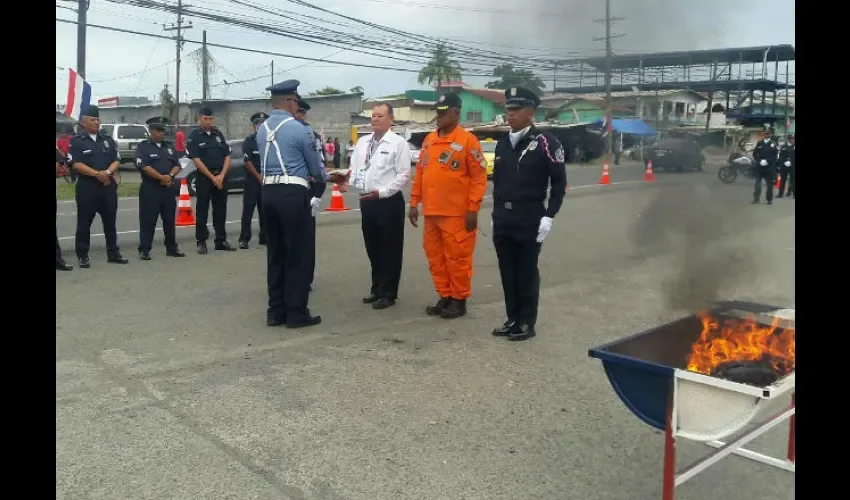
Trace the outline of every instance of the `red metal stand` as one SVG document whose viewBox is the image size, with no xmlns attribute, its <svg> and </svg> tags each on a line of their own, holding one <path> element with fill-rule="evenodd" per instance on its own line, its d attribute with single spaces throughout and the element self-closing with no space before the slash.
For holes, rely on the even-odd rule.
<svg viewBox="0 0 850 500">
<path fill-rule="evenodd" d="M 667 410 L 665 434 L 663 473 L 662 500 L 674 500 L 675 493 L 676 465 L 676 440 L 673 425 L 673 412 L 674 406 L 673 401 L 669 401 Z"/>
</svg>

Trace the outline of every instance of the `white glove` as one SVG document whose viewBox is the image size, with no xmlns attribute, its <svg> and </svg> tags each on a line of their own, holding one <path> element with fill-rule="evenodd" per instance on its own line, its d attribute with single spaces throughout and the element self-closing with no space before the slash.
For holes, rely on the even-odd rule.
<svg viewBox="0 0 850 500">
<path fill-rule="evenodd" d="M 312 197 L 310 201 L 311 209 L 311 216 L 316 217 L 319 211 L 320 206 L 321 202 L 321 198 Z"/>
<path fill-rule="evenodd" d="M 763 166 L 763 167 L 768 165 L 768 164 L 767 160 L 764 160 L 764 159 L 760 161 L 760 165 Z"/>
<path fill-rule="evenodd" d="M 538 235 L 536 239 L 536 243 L 542 243 L 552 229 L 553 219 L 545 216 L 541 218 L 538 231 Z"/>
<path fill-rule="evenodd" d="M 791 162 L 789 161 L 785 161 L 784 164 L 786 167 L 790 167 L 791 166 Z"/>
</svg>

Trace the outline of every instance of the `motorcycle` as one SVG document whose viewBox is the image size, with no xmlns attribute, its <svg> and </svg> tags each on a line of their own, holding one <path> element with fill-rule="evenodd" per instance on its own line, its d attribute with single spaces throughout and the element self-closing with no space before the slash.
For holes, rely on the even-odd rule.
<svg viewBox="0 0 850 500">
<path fill-rule="evenodd" d="M 753 162 L 748 156 L 733 152 L 730 155 L 727 161 L 727 165 L 722 167 L 718 171 L 718 177 L 723 183 L 728 184 L 735 182 L 738 176 L 741 175 L 748 179 L 753 180 L 755 177 L 755 170 Z"/>
</svg>

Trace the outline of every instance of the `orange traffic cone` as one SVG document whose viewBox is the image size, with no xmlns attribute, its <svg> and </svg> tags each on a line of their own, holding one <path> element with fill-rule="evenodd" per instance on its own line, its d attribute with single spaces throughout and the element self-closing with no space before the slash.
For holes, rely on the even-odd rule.
<svg viewBox="0 0 850 500">
<path fill-rule="evenodd" d="M 609 167 L 607 163 L 608 162 L 604 163 L 603 164 L 603 168 L 602 175 L 600 179 L 599 184 L 606 185 L 610 185 L 611 183 L 609 173 Z"/>
<path fill-rule="evenodd" d="M 346 211 L 351 210 L 344 205 L 344 198 L 337 185 L 334 183 L 332 192 L 331 205 L 325 210 L 333 212 L 338 211 Z"/>
<path fill-rule="evenodd" d="M 652 167 L 652 161 L 648 160 L 644 178 L 645 181 L 650 182 L 654 181 L 654 175 Z"/>
<path fill-rule="evenodd" d="M 181 186 L 179 195 L 175 225 L 178 226 L 194 226 L 196 223 L 189 194 L 187 181 L 184 177 L 181 182 Z"/>
<path fill-rule="evenodd" d="M 776 179 L 775 187 L 776 189 L 780 189 L 781 185 L 781 175 L 777 174 Z"/>
</svg>

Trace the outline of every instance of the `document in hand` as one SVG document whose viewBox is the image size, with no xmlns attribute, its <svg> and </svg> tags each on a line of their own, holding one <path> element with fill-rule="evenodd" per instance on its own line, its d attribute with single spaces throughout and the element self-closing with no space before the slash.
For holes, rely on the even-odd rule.
<svg viewBox="0 0 850 500">
<path fill-rule="evenodd" d="M 328 171 L 328 176 L 332 183 L 342 183 L 346 182 L 351 173 L 351 169 L 333 169 Z"/>
</svg>

